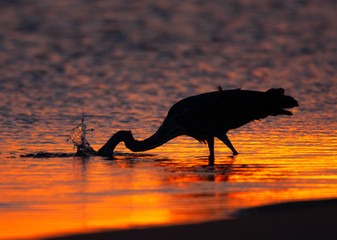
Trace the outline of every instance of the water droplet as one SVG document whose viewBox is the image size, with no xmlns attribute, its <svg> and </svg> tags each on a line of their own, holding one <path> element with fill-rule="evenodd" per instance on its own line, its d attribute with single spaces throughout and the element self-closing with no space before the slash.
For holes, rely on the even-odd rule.
<svg viewBox="0 0 337 240">
<path fill-rule="evenodd" d="M 90 144 L 88 141 L 86 137 L 87 132 L 91 132 L 95 130 L 93 129 L 87 129 L 85 122 L 84 124 L 84 119 L 82 116 L 81 122 L 79 125 L 71 130 L 71 133 L 68 137 L 66 141 L 72 140 L 70 141 L 72 141 L 74 145 L 74 149 L 77 149 L 76 155 L 90 155 L 95 154 L 95 152 L 91 146 L 90 148 Z"/>
</svg>

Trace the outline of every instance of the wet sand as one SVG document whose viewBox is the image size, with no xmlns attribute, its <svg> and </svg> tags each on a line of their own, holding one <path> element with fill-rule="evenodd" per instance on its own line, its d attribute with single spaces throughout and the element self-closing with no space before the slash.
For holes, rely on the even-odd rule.
<svg viewBox="0 0 337 240">
<path fill-rule="evenodd" d="M 108 231 L 96 233 L 72 235 L 62 237 L 50 238 L 53 239 L 115 239 L 173 239 L 177 240 L 184 239 L 337 239 L 337 199 L 330 199 L 328 200 L 323 200 L 299 202 L 292 202 L 252 208 L 238 212 L 233 219 L 227 220 L 214 221 L 197 224 L 139 229 Z"/>
</svg>

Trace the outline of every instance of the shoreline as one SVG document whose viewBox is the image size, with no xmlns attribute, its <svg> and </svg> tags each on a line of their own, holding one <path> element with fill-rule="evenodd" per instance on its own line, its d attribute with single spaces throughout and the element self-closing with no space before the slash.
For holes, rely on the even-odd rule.
<svg viewBox="0 0 337 240">
<path fill-rule="evenodd" d="M 105 231 L 93 233 L 81 233 L 63 236 L 51 237 L 45 239 L 55 240 L 96 239 L 138 239 L 174 239 L 176 240 L 185 239 L 252 239 L 337 239 L 337 199 L 328 199 L 326 200 L 296 201 L 262 206 L 240 210 L 234 214 L 234 219 L 220 220 L 201 223 L 158 227 L 153 227 L 138 229 L 117 230 Z"/>
</svg>

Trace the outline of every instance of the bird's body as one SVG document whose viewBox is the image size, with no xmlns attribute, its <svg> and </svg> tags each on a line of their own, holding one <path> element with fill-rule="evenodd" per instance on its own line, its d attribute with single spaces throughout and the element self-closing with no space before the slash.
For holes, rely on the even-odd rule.
<svg viewBox="0 0 337 240">
<path fill-rule="evenodd" d="M 233 90 L 222 90 L 220 87 L 219 91 L 210 92 L 186 98 L 179 101 L 172 106 L 167 115 L 164 121 L 155 134 L 141 142 L 134 139 L 130 131 L 120 131 L 113 135 L 109 140 L 102 148 L 98 150 L 97 155 L 107 156 L 112 155 L 117 144 L 123 141 L 128 149 L 135 152 L 144 151 L 155 148 L 178 136 L 185 135 L 190 136 L 200 141 L 208 143 L 210 154 L 209 160 L 214 159 L 214 137 L 216 137 L 225 143 L 232 151 L 234 155 L 238 154 L 230 142 L 226 135 L 228 131 L 242 126 L 252 121 L 264 118 L 268 116 L 287 115 L 292 115 L 292 113 L 284 109 L 298 106 L 297 100 L 289 96 L 284 96 L 284 89 L 271 89 L 265 92 L 244 90 L 237 89 Z"/>
</svg>

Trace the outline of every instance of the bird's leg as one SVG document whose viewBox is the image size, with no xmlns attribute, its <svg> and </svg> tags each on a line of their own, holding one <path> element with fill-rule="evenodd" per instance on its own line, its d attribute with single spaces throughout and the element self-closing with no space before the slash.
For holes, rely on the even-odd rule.
<svg viewBox="0 0 337 240">
<path fill-rule="evenodd" d="M 221 140 L 223 142 L 232 150 L 233 154 L 233 155 L 237 155 L 238 153 L 233 146 L 230 141 L 226 134 L 222 135 L 224 136 L 217 136 L 217 138 Z"/>
<path fill-rule="evenodd" d="M 209 152 L 210 150 L 209 160 L 209 164 L 210 166 L 214 165 L 214 137 L 211 137 L 206 140 L 208 144 Z"/>
</svg>

